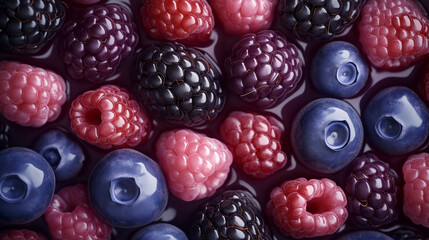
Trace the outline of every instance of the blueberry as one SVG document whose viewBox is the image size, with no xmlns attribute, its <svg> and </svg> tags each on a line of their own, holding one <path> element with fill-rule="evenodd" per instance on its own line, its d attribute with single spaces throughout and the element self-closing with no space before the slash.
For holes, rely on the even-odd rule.
<svg viewBox="0 0 429 240">
<path fill-rule="evenodd" d="M 294 120 L 292 127 L 291 138 L 292 146 L 296 155 L 304 165 L 315 171 L 323 173 L 333 173 L 339 171 L 352 161 L 359 153 L 363 144 L 363 127 L 359 116 L 355 110 L 349 104 L 344 101 L 330 98 L 322 98 L 311 102 L 304 107 L 297 115 Z"/>
<path fill-rule="evenodd" d="M 363 121 L 369 142 L 377 149 L 387 154 L 394 155 L 406 154 L 415 150 L 425 143 L 428 138 L 429 132 L 429 110 L 422 101 L 411 89 L 404 87 L 391 87 L 383 90 L 376 94 L 368 103 L 364 109 L 363 116 Z"/>
<path fill-rule="evenodd" d="M 118 227 L 137 227 L 145 225 L 159 218 L 166 207 L 168 199 L 168 191 L 165 178 L 158 164 L 147 156 L 133 149 L 122 149 L 111 152 L 104 156 L 91 172 L 89 179 L 89 197 L 95 212 L 109 224 Z"/>
<path fill-rule="evenodd" d="M 41 135 L 39 139 L 34 143 L 33 149 L 42 155 L 49 163 L 53 169 L 55 174 L 56 180 L 60 180 L 59 181 L 71 179 L 76 176 L 77 176 L 82 167 L 85 157 L 82 149 L 77 142 L 76 142 L 64 132 L 60 130 L 52 130 Z"/>
<path fill-rule="evenodd" d="M 347 98 L 351 97 L 358 93 L 364 86 L 368 78 L 369 70 L 363 56 L 355 46 L 347 42 L 339 41 L 335 41 L 324 45 L 316 54 L 313 59 L 311 71 L 311 77 L 314 87 L 319 91 L 332 97 Z"/>
<path fill-rule="evenodd" d="M 147 226 L 143 228 L 133 235 L 132 239 L 130 240 L 150 240 L 154 239 L 165 240 L 188 240 L 188 239 L 184 232 L 180 229 L 173 225 L 165 223 L 157 223 L 159 224 L 154 224 Z"/>
<path fill-rule="evenodd" d="M 374 231 L 358 231 L 354 232 L 351 232 L 344 235 L 337 239 L 338 240 L 365 240 L 369 239 L 374 240 L 394 240 L 390 237 L 380 232 Z"/>
<path fill-rule="evenodd" d="M 54 194 L 55 186 L 55 176 L 53 170 L 44 158 L 39 154 L 33 150 L 21 147 L 14 147 L 0 151 L 0 219 L 9 223 L 16 224 L 22 224 L 30 222 L 36 219 L 42 215 L 48 207 Z"/>
</svg>

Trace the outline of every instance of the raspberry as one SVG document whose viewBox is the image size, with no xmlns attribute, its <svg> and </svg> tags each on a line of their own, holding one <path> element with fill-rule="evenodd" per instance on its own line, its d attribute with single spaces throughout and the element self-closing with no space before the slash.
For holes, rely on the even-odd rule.
<svg viewBox="0 0 429 240">
<path fill-rule="evenodd" d="M 61 111 L 61 106 L 66 102 L 66 86 L 64 80 L 58 75 L 51 71 L 16 62 L 8 61 L 0 61 L 0 112 L 9 120 L 24 126 L 40 127 L 46 123 L 51 122 L 57 119 Z"/>
<path fill-rule="evenodd" d="M 405 68 L 417 61 L 429 53 L 429 22 L 418 5 L 411 0 L 370 0 L 364 7 L 362 11 L 362 19 L 358 26 L 360 33 L 360 41 L 366 54 L 371 62 L 375 67 L 393 70 L 397 70 Z"/>
<path fill-rule="evenodd" d="M 20 230 L 14 229 L 8 229 L 1 232 L 0 233 L 0 240 L 47 240 L 47 239 L 43 234 L 37 233 L 33 231 L 25 229 Z"/>
<path fill-rule="evenodd" d="M 222 139 L 227 145 L 234 157 L 235 162 L 242 168 L 245 173 L 257 178 L 263 178 L 272 174 L 285 166 L 287 160 L 287 156 L 281 149 L 280 140 L 283 128 L 283 125 L 273 117 L 267 117 L 253 113 L 233 112 L 224 121 L 220 128 L 220 134 Z"/>
<path fill-rule="evenodd" d="M 272 190 L 267 207 L 268 212 L 274 219 L 275 224 L 284 234 L 296 238 L 323 236 L 331 234 L 337 231 L 344 223 L 348 215 L 346 207 L 347 202 L 346 197 L 342 189 L 335 184 L 332 180 L 324 178 L 320 180 L 316 179 L 308 180 L 304 178 L 298 178 L 298 179 L 287 181 L 280 186 Z"/>
<path fill-rule="evenodd" d="M 420 154 L 409 156 L 402 169 L 404 176 L 405 183 L 404 188 L 404 192 L 403 211 L 405 215 L 411 219 L 413 223 L 421 225 L 425 227 L 429 227 L 429 188 L 427 187 L 429 184 L 429 153 L 422 153 Z"/>
<path fill-rule="evenodd" d="M 272 22 L 276 6 L 277 6 L 278 0 L 247 0 L 241 1 L 219 0 L 211 0 L 210 3 L 216 15 L 222 23 L 224 31 L 230 34 L 240 35 L 251 32 L 257 32 L 269 28 Z"/>
<path fill-rule="evenodd" d="M 225 66 L 229 80 L 231 90 L 241 97 L 244 101 L 255 104 L 259 107 L 266 108 L 273 107 L 282 101 L 291 92 L 301 79 L 303 62 L 300 58 L 300 52 L 296 46 L 291 43 L 288 43 L 283 34 L 269 30 L 265 30 L 254 34 L 250 33 L 241 37 L 240 41 L 233 46 L 233 50 L 231 55 L 225 62 Z"/>
<path fill-rule="evenodd" d="M 151 123 L 145 112 L 125 89 L 121 89 L 113 85 L 106 85 L 94 90 L 88 91 L 76 98 L 72 103 L 69 114 L 71 119 L 71 129 L 82 139 L 92 144 L 104 149 L 108 149 L 114 147 L 131 147 L 136 146 L 141 143 L 145 142 L 149 135 L 150 131 Z"/>
<path fill-rule="evenodd" d="M 140 10 L 140 14 L 143 25 L 149 35 L 150 36 L 157 39 L 162 39 L 170 41 L 179 41 L 184 43 L 193 44 L 208 40 L 214 25 L 214 19 L 210 5 L 208 4 L 206 0 L 142 0 L 142 6 Z"/>
<path fill-rule="evenodd" d="M 118 5 L 112 4 L 90 7 L 86 8 L 79 21 L 69 21 L 65 24 L 63 32 L 64 39 L 62 46 L 62 58 L 67 67 L 68 73 L 75 79 L 84 79 L 94 82 L 101 82 L 113 75 L 121 62 L 130 56 L 138 41 L 138 35 L 134 30 L 135 26 L 130 15 Z"/>
<path fill-rule="evenodd" d="M 394 170 L 386 163 L 380 160 L 374 154 L 364 154 L 353 161 L 350 172 L 346 175 L 345 184 L 348 206 L 348 211 L 350 218 L 357 225 L 364 227 L 376 227 L 387 224 L 393 221 L 398 214 L 397 203 L 398 182 L 399 182 L 398 176 Z"/>
<path fill-rule="evenodd" d="M 207 137 L 206 135 L 200 134 L 187 129 L 175 130 L 163 133 L 159 138 L 156 144 L 156 153 L 160 165 L 167 178 L 170 191 L 179 198 L 186 201 L 190 201 L 203 198 L 210 196 L 223 184 L 227 177 L 232 163 L 232 154 L 223 143 L 216 139 Z"/>
</svg>

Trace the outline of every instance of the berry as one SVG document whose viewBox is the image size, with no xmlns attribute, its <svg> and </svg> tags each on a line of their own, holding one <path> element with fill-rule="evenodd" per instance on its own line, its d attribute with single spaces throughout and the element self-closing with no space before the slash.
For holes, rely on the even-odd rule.
<svg viewBox="0 0 429 240">
<path fill-rule="evenodd" d="M 323 236 L 331 234 L 335 232 L 343 225 L 346 220 L 348 215 L 346 207 L 347 202 L 346 197 L 342 189 L 335 184 L 332 180 L 324 178 L 320 180 L 316 179 L 308 180 L 304 178 L 298 178 L 298 179 L 286 181 L 280 186 L 272 190 L 267 207 L 268 214 L 272 216 L 276 225 L 285 235 L 297 238 Z"/>
<path fill-rule="evenodd" d="M 0 150 L 1 150 L 5 149 L 9 147 L 9 137 L 8 135 L 9 127 L 6 123 L 2 117 L 0 117 Z"/>
<path fill-rule="evenodd" d="M 151 123 L 148 117 L 144 111 L 133 98 L 125 89 L 121 89 L 113 85 L 106 85 L 94 90 L 90 90 L 79 96 L 72 103 L 69 114 L 71 119 L 71 129 L 82 139 L 92 144 L 104 149 L 132 146 L 136 146 L 146 141 L 150 132 Z"/>
<path fill-rule="evenodd" d="M 54 239 L 68 240 L 83 239 L 92 239 L 109 240 L 111 233 L 111 227 L 99 218 L 92 209 L 88 197 L 88 191 L 86 186 L 82 184 L 76 184 L 76 185 L 65 187 L 55 194 L 50 205 L 45 214 L 45 219 L 49 227 L 50 232 Z"/>
<path fill-rule="evenodd" d="M 137 98 L 154 114 L 159 117 L 163 118 L 170 122 L 182 124 L 186 126 L 194 126 L 203 124 L 206 120 L 213 120 L 223 108 L 225 103 L 225 94 L 219 83 L 220 79 L 220 71 L 217 65 L 210 59 L 197 50 L 192 48 L 188 48 L 181 44 L 177 43 L 161 43 L 157 45 L 150 47 L 143 51 L 138 60 L 138 77 L 135 86 Z"/>
<path fill-rule="evenodd" d="M 225 62 L 225 66 L 230 85 L 230 89 L 245 101 L 257 105 L 258 107 L 267 108 L 273 107 L 282 101 L 291 92 L 301 79 L 303 62 L 300 58 L 300 52 L 294 44 L 288 42 L 281 33 L 269 30 L 265 30 L 254 34 L 250 33 L 241 37 L 240 41 L 233 46 L 232 54 Z"/>
<path fill-rule="evenodd" d="M 279 121 L 272 117 L 267 117 L 252 113 L 236 112 L 231 113 L 224 121 L 220 128 L 220 134 L 223 141 L 225 142 L 232 153 L 235 161 L 242 169 L 245 173 L 257 178 L 263 178 L 270 175 L 284 167 L 287 161 L 287 155 L 281 149 L 280 139 L 282 134 L 283 126 Z"/>
<path fill-rule="evenodd" d="M 25 229 L 20 230 L 16 229 L 7 229 L 0 232 L 0 240 L 47 240 L 47 239 L 43 234 L 37 233 L 33 231 Z"/>
<path fill-rule="evenodd" d="M 65 3 L 59 0 L 34 0 L 30 1 L 26 0 L 4 0 L 0 5 L 0 49 L 23 53 L 34 53 L 40 50 L 48 41 L 52 39 L 61 28 L 64 22 L 65 16 Z"/>
<path fill-rule="evenodd" d="M 392 70 L 397 70 L 405 68 L 417 61 L 429 53 L 429 20 L 426 18 L 418 4 L 411 0 L 369 0 L 362 10 L 362 19 L 358 26 L 360 34 L 360 41 L 363 47 L 363 51 L 367 54 L 368 58 L 375 67 Z"/>
<path fill-rule="evenodd" d="M 178 240 L 188 240 L 188 239 L 185 233 L 180 229 L 173 225 L 166 223 L 156 223 L 158 224 L 153 224 L 145 227 L 140 230 L 136 233 L 135 233 L 131 239 L 132 240 L 147 240 L 151 239 Z"/>
<path fill-rule="evenodd" d="M 400 226 L 402 227 L 397 228 L 394 230 L 389 232 L 389 234 L 393 239 L 398 240 L 420 240 L 425 239 L 424 237 L 425 237 L 423 232 L 420 232 L 412 227 L 403 225 Z M 426 231 L 426 239 L 428 237 L 427 232 Z"/>
<path fill-rule="evenodd" d="M 409 156 L 402 169 L 404 176 L 405 183 L 404 188 L 404 192 L 403 211 L 406 216 L 411 219 L 414 224 L 422 225 L 425 227 L 429 227 L 429 190 L 427 186 L 429 185 L 429 175 L 427 174 L 429 171 L 429 153 L 422 153 L 420 154 Z"/>
<path fill-rule="evenodd" d="M 198 240 L 203 239 L 207 240 L 226 239 L 236 240 L 243 239 L 249 239 L 272 240 L 269 229 L 264 222 L 259 204 L 249 192 L 240 190 L 231 190 L 223 193 L 205 204 L 203 208 L 194 215 L 191 221 L 191 227 L 189 233 L 190 240 Z"/>
<path fill-rule="evenodd" d="M 73 1 L 76 3 L 84 5 L 89 5 L 97 3 L 101 1 L 102 0 L 70 0 Z"/>
<path fill-rule="evenodd" d="M 210 5 L 208 4 L 206 0 L 144 0 L 140 12 L 142 23 L 149 36 L 153 38 L 171 41 L 179 41 L 184 43 L 193 44 L 206 41 L 209 39 L 214 25 L 214 19 Z"/>
<path fill-rule="evenodd" d="M 338 240 L 365 240 L 369 239 L 374 240 L 394 240 L 390 237 L 380 232 L 374 231 L 364 230 L 366 231 L 361 231 L 351 232 L 344 235 L 339 238 L 336 239 Z"/>
<path fill-rule="evenodd" d="M 315 39 L 321 39 L 328 40 L 332 38 L 345 30 L 352 22 L 358 18 L 360 11 L 366 0 L 302 0 L 298 1 L 294 0 L 280 0 L 278 7 L 281 21 L 285 27 L 294 33 L 298 38 Z"/>
<path fill-rule="evenodd" d="M 271 26 L 278 1 L 279 0 L 247 0 L 241 1 L 219 0 L 210 0 L 210 3 L 216 15 L 222 23 L 225 32 L 236 35 L 240 35 L 251 32 L 257 32 L 261 30 L 267 29 Z"/>
<path fill-rule="evenodd" d="M 419 92 L 425 102 L 429 103 L 429 63 L 427 63 L 424 68 L 423 76 L 419 82 L 419 87 L 418 85 Z"/>
<path fill-rule="evenodd" d="M 136 25 L 132 22 L 132 18 L 128 13 L 118 5 L 111 4 L 101 6 L 87 7 L 84 12 L 79 21 L 70 20 L 66 23 L 63 31 L 62 58 L 67 67 L 68 73 L 75 79 L 83 79 L 94 82 L 100 82 L 107 81 L 115 72 L 120 63 L 131 55 L 138 41 L 138 36 L 134 29 Z"/>
<path fill-rule="evenodd" d="M 393 221 L 398 214 L 397 199 L 398 187 L 399 181 L 398 176 L 394 170 L 386 163 L 380 160 L 374 154 L 365 154 L 352 161 L 351 169 L 347 174 L 345 180 L 345 187 L 348 205 L 349 218 L 357 225 L 363 227 L 376 227 L 387 224 Z"/>
<path fill-rule="evenodd" d="M 0 112 L 9 120 L 24 126 L 40 127 L 46 123 L 56 120 L 59 116 L 61 111 L 61 106 L 66 102 L 66 86 L 64 80 L 58 75 L 51 71 L 21 63 L 9 61 L 0 61 Z"/>
<path fill-rule="evenodd" d="M 185 201 L 190 201 L 207 197 L 212 195 L 225 181 L 228 175 L 233 158 L 231 153 L 223 143 L 216 139 L 207 137 L 206 135 L 197 133 L 187 129 L 164 132 L 158 139 L 156 145 L 156 154 L 160 165 L 166 176 L 170 191 L 179 198 Z"/>
</svg>

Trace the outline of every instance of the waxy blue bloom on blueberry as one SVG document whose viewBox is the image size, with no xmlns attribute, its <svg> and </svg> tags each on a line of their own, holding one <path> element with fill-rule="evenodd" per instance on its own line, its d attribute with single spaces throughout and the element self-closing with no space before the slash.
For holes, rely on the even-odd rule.
<svg viewBox="0 0 429 240">
<path fill-rule="evenodd" d="M 133 236 L 131 240 L 150 240 L 154 239 L 165 240 L 188 240 L 187 236 L 186 235 L 182 230 L 175 226 L 167 223 L 156 223 L 158 224 L 153 224 L 145 227 L 140 230 L 136 233 Z"/>
</svg>

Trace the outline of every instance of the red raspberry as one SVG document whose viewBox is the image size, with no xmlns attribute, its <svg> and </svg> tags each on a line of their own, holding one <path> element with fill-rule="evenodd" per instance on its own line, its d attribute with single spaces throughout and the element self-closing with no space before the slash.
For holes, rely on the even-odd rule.
<svg viewBox="0 0 429 240">
<path fill-rule="evenodd" d="M 281 186 L 272 190 L 267 207 L 268 212 L 274 219 L 275 224 L 284 234 L 296 238 L 323 236 L 331 234 L 335 232 L 343 225 L 347 218 L 348 214 L 346 207 L 347 203 L 346 197 L 342 189 L 335 184 L 332 180 L 324 178 L 320 180 L 316 179 L 308 180 L 304 178 L 297 179 L 284 182 Z"/>
<path fill-rule="evenodd" d="M 273 117 L 267 117 L 252 113 L 236 112 L 232 112 L 222 124 L 220 128 L 220 133 L 221 137 L 233 154 L 235 162 L 242 168 L 245 173 L 258 178 L 263 178 L 272 174 L 285 166 L 287 160 L 287 156 L 281 149 L 280 139 L 283 129 L 283 125 Z"/>
<path fill-rule="evenodd" d="M 257 32 L 261 30 L 268 29 L 271 25 L 278 0 L 244 0 L 240 1 L 222 0 L 210 0 L 210 3 L 215 13 L 222 23 L 225 31 L 230 34 L 241 35 L 251 32 Z"/>
<path fill-rule="evenodd" d="M 421 153 L 421 154 L 410 156 L 404 164 L 402 169 L 404 176 L 405 183 L 404 188 L 404 195 L 403 210 L 404 214 L 410 218 L 415 224 L 419 224 L 429 228 L 429 157 L 429 153 Z"/>
<path fill-rule="evenodd" d="M 179 198 L 186 201 L 190 201 L 210 196 L 223 184 L 227 177 L 232 163 L 232 155 L 225 144 L 216 139 L 207 137 L 206 135 L 197 133 L 187 129 L 175 130 L 163 133 L 159 138 L 156 145 L 156 153 L 160 165 L 166 176 L 170 191 Z"/>
<path fill-rule="evenodd" d="M 140 10 L 141 19 L 146 31 L 152 38 L 163 39 L 171 41 L 178 41 L 191 44 L 205 41 L 209 39 L 214 25 L 214 19 L 210 5 L 208 4 L 206 0 L 142 0 L 143 4 Z"/>
<path fill-rule="evenodd" d="M 50 71 L 28 65 L 10 61 L 0 61 L 0 111 L 6 118 L 23 126 L 39 127 L 47 123 L 57 119 L 61 111 L 61 106 L 66 102 L 66 86 L 62 77 Z"/>
<path fill-rule="evenodd" d="M 134 99 L 125 89 L 121 89 L 113 85 L 106 85 L 94 90 L 85 92 L 74 100 L 71 106 L 69 114 L 71 119 L 71 129 L 82 139 L 92 144 L 104 149 L 115 147 L 119 148 L 124 147 L 132 147 L 146 141 L 149 135 L 151 124 L 147 115 Z"/>
<path fill-rule="evenodd" d="M 111 231 L 111 226 L 106 223 L 96 215 L 90 205 L 87 187 L 82 184 L 75 184 L 77 185 L 65 187 L 56 194 L 54 196 L 48 208 L 45 213 L 45 219 L 48 224 L 50 232 L 54 239 L 69 240 L 86 239 L 90 239 L 94 240 L 99 239 L 107 240 L 110 239 Z"/>
<path fill-rule="evenodd" d="M 8 230 L 4 230 L 1 232 L 0 233 L 0 240 L 45 240 L 47 239 L 43 234 L 37 233 L 36 232 L 25 229 L 19 230 L 14 229 L 10 229 Z"/>
<path fill-rule="evenodd" d="M 370 0 L 364 7 L 362 13 L 362 21 L 359 23 L 360 39 L 364 51 L 374 66 L 387 69 L 402 69 L 412 64 L 417 61 L 425 55 L 429 53 L 429 21 L 422 12 L 421 8 L 411 0 Z"/>
</svg>

